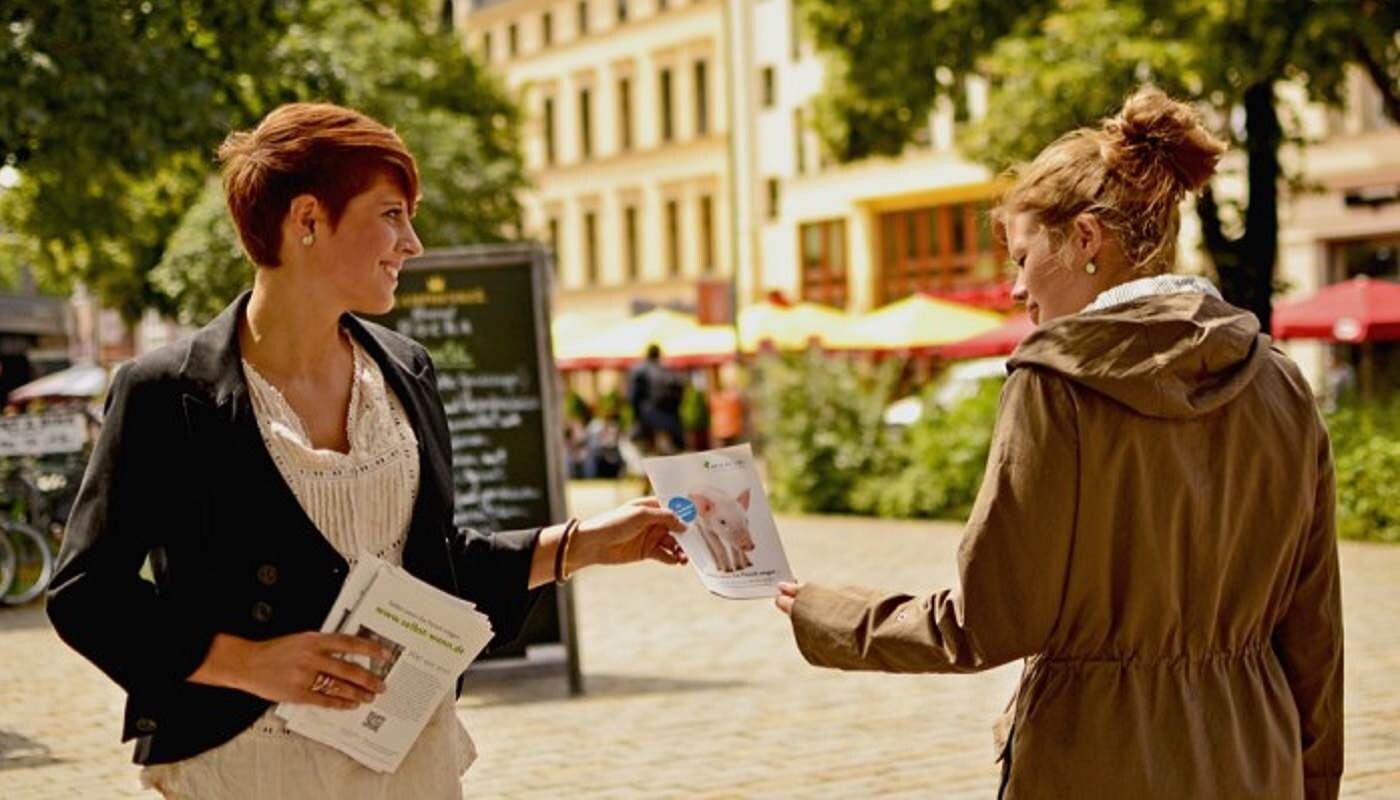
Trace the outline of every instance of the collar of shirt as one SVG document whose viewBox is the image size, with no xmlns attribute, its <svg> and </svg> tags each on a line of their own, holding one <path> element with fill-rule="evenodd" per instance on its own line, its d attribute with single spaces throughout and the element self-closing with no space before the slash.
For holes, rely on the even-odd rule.
<svg viewBox="0 0 1400 800">
<path fill-rule="evenodd" d="M 1204 293 L 1219 299 L 1223 299 L 1216 287 L 1207 279 L 1197 276 L 1164 274 L 1129 281 L 1110 288 L 1101 293 L 1086 307 L 1079 313 L 1084 313 L 1108 309 L 1144 297 L 1184 293 Z"/>
</svg>

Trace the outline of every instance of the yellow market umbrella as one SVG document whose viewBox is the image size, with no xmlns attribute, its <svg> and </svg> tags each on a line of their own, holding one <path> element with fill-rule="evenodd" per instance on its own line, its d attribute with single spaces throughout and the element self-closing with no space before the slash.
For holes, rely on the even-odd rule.
<svg viewBox="0 0 1400 800">
<path fill-rule="evenodd" d="M 850 318 L 840 310 L 816 303 L 804 302 L 787 308 L 767 301 L 746 307 L 739 313 L 739 331 L 740 341 L 746 353 L 756 351 L 766 342 L 780 349 L 804 349 L 814 340 L 828 347 L 844 339 Z"/>
<path fill-rule="evenodd" d="M 702 366 L 726 362 L 734 359 L 736 338 L 732 326 L 723 325 L 697 326 L 692 330 L 661 344 L 664 363 L 674 367 L 687 367 Z"/>
<path fill-rule="evenodd" d="M 925 349 L 975 336 L 997 328 L 1004 322 L 1002 316 L 996 313 L 939 299 L 925 294 L 916 294 L 863 315 L 850 324 L 845 338 L 836 345 L 841 349 L 848 349 L 911 354 Z"/>
<path fill-rule="evenodd" d="M 670 355 L 672 347 L 685 344 L 689 337 L 699 336 L 695 331 L 714 326 L 699 326 L 693 316 L 665 309 L 656 309 L 617 323 L 602 331 L 565 346 L 562 354 L 556 349 L 558 366 L 562 369 L 583 369 L 625 366 L 644 357 L 647 347 L 653 343 L 660 346 L 664 358 Z M 728 345 L 731 353 L 733 348 L 731 339 Z"/>
<path fill-rule="evenodd" d="M 627 317 L 623 313 L 602 311 L 571 311 L 555 315 L 551 324 L 551 335 L 555 360 L 567 360 L 575 358 L 580 354 L 580 345 L 585 344 L 592 338 L 626 321 Z"/>
</svg>

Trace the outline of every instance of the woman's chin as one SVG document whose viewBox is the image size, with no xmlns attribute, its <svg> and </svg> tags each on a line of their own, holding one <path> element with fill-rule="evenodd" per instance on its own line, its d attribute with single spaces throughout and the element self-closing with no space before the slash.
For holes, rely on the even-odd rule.
<svg viewBox="0 0 1400 800">
<path fill-rule="evenodd" d="M 368 316 L 378 316 L 386 314 L 393 310 L 395 303 L 395 295 L 391 292 L 385 296 L 375 298 L 371 300 L 367 299 L 356 306 L 354 310 L 356 314 Z"/>
</svg>

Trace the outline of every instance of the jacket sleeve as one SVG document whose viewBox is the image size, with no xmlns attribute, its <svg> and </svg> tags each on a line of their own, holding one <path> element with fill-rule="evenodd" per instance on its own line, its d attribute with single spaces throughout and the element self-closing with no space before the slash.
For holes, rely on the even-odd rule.
<svg viewBox="0 0 1400 800">
<path fill-rule="evenodd" d="M 454 526 L 450 539 L 450 553 L 459 595 L 474 604 L 490 618 L 494 634 L 487 650 L 509 644 L 519 637 L 528 616 L 543 591 L 528 589 L 531 567 L 541 529 L 489 532 Z M 450 429 L 437 387 L 437 376 L 429 354 L 420 347 L 418 354 L 427 381 L 432 388 L 435 436 L 450 471 L 452 455 Z M 450 494 L 447 501 L 450 508 L 453 502 Z"/>
<path fill-rule="evenodd" d="M 528 588 L 531 566 L 540 531 L 533 529 L 487 533 L 468 528 L 460 528 L 452 546 L 452 556 L 461 596 L 474 604 L 490 618 L 494 635 L 487 650 L 511 643 L 520 636 L 527 617 L 542 594 L 542 587 L 532 590 Z"/>
<path fill-rule="evenodd" d="M 1275 630 L 1272 643 L 1288 681 L 1299 715 L 1306 799 L 1313 800 L 1337 798 L 1343 766 L 1343 639 L 1339 569 L 1335 521 L 1335 472 L 1325 425 L 1319 420 L 1318 473 L 1312 521 L 1299 553 L 1298 575 L 1288 608 Z"/>
<path fill-rule="evenodd" d="M 792 617 L 798 647 L 813 665 L 853 670 L 877 670 L 893 672 L 961 672 L 985 670 L 1040 651 L 1059 617 L 1076 517 L 1079 470 L 1077 424 L 1073 399 L 1062 379 L 1026 367 L 1013 372 L 1004 388 L 986 471 L 958 552 L 959 586 L 922 596 L 809 584 L 800 591 Z"/>
<path fill-rule="evenodd" d="M 163 697 L 202 664 L 215 631 L 193 611 L 163 597 L 155 584 L 141 577 L 141 569 L 151 551 L 165 543 L 181 515 L 179 511 L 181 448 L 186 434 L 180 396 L 161 376 L 138 376 L 139 364 L 118 371 L 107 397 L 105 420 L 91 456 L 66 527 L 56 574 L 49 590 L 47 612 L 60 637 L 124 688 L 138 705 Z"/>
</svg>

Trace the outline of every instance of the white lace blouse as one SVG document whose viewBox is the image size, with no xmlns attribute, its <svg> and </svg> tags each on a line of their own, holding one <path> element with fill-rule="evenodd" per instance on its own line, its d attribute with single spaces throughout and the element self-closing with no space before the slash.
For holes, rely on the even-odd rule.
<svg viewBox="0 0 1400 800">
<path fill-rule="evenodd" d="M 352 340 L 355 368 L 347 424 L 349 453 L 314 448 L 298 415 L 274 385 L 245 360 L 243 368 L 262 438 L 280 473 L 322 535 L 352 564 L 364 550 L 399 565 L 419 486 L 418 440 L 397 397 L 387 388 L 378 365 Z M 249 728 L 221 746 L 180 762 L 148 766 L 141 773 L 142 784 L 175 798 L 384 798 L 462 798 L 461 778 L 476 756 L 472 742 L 454 712 L 454 697 L 449 694 L 395 773 L 381 775 L 334 749 L 288 731 L 270 709 Z"/>
</svg>

